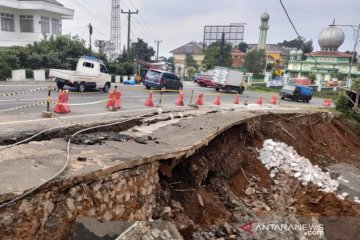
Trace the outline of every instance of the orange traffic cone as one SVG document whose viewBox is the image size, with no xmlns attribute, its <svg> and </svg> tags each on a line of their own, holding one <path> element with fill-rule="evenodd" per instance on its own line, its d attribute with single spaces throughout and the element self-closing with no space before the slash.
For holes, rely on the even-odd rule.
<svg viewBox="0 0 360 240">
<path fill-rule="evenodd" d="M 272 96 L 271 101 L 270 99 L 270 104 L 275 105 L 277 104 L 277 97 L 276 96 Z"/>
<path fill-rule="evenodd" d="M 180 90 L 178 98 L 176 102 L 176 105 L 179 106 L 184 106 L 183 97 L 184 99 L 184 93 L 181 91 Z"/>
<path fill-rule="evenodd" d="M 153 93 L 154 92 L 150 91 L 149 95 L 146 102 L 145 101 L 145 106 L 152 107 L 154 106 L 153 99 Z"/>
<path fill-rule="evenodd" d="M 240 103 L 239 99 L 239 95 L 236 95 L 235 99 L 234 100 L 234 104 L 238 104 L 237 105 Z"/>
<path fill-rule="evenodd" d="M 324 99 L 323 102 L 323 106 L 326 107 L 330 107 L 332 103 L 331 99 Z"/>
<path fill-rule="evenodd" d="M 257 101 L 256 100 L 256 104 L 257 104 L 261 106 L 263 103 L 263 97 L 259 97 Z"/>
<path fill-rule="evenodd" d="M 201 94 L 199 94 L 197 101 L 194 103 L 197 105 L 203 105 L 203 101 L 204 95 L 202 92 Z"/>
<path fill-rule="evenodd" d="M 118 90 L 117 92 L 117 87 L 116 85 L 114 90 L 109 92 L 108 100 L 106 104 L 106 108 L 109 108 L 109 110 L 115 110 L 120 108 L 120 100 L 121 94 Z"/>
<path fill-rule="evenodd" d="M 220 94 L 218 94 L 214 102 L 215 105 L 221 105 L 220 100 Z"/>
<path fill-rule="evenodd" d="M 69 106 L 68 103 L 68 91 L 61 91 L 60 89 L 58 96 L 58 100 L 56 105 L 54 109 L 54 112 L 59 113 L 66 113 L 70 112 Z"/>
</svg>

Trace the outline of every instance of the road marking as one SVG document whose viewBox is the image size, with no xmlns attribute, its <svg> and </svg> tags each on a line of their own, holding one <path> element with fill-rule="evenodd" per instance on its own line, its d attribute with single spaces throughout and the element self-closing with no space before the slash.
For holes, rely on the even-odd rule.
<svg viewBox="0 0 360 240">
<path fill-rule="evenodd" d="M 6 125 L 17 124 L 28 123 L 41 122 L 54 120 L 61 119 L 68 119 L 75 118 L 88 117 L 102 115 L 111 115 L 120 113 L 124 113 L 140 111 L 154 111 L 157 109 L 155 108 L 142 108 L 144 109 L 125 110 L 126 111 L 110 112 L 102 113 L 88 114 L 71 116 L 52 118 L 44 118 L 29 120 L 20 121 L 6 122 L 0 123 L 0 125 Z"/>
<path fill-rule="evenodd" d="M 77 118 L 88 117 L 97 116 L 104 115 L 102 116 L 109 115 L 120 114 L 125 113 L 141 111 L 149 112 L 153 112 L 157 111 L 157 108 L 144 108 L 140 109 L 128 110 L 113 112 L 98 113 L 92 114 L 87 114 L 71 116 L 62 117 L 52 118 L 44 118 L 29 120 L 20 121 L 6 122 L 0 123 L 0 126 L 5 125 L 19 124 L 28 123 L 42 122 L 54 120 L 56 121 L 60 119 L 66 119 Z M 164 105 L 163 104 L 162 108 L 167 108 L 176 109 L 187 108 L 186 106 L 182 107 L 172 107 Z"/>
<path fill-rule="evenodd" d="M 0 85 L 0 87 L 26 87 L 41 86 L 39 87 L 43 86 L 46 87 L 49 85 L 47 84 L 43 85 L 45 84 L 34 84 L 32 85 Z"/>
</svg>

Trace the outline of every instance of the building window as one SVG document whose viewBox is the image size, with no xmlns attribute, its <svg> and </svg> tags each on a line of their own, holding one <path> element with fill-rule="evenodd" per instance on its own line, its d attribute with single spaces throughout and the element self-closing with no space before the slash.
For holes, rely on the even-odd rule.
<svg viewBox="0 0 360 240">
<path fill-rule="evenodd" d="M 41 26 L 41 32 L 44 34 L 49 34 L 50 32 L 50 21 L 49 17 L 45 17 L 41 16 L 41 22 L 40 20 Z"/>
<path fill-rule="evenodd" d="M 15 31 L 14 16 L 13 14 L 3 13 L 1 13 L 1 30 L 4 31 L 13 32 Z"/>
<path fill-rule="evenodd" d="M 31 15 L 20 15 L 20 31 L 23 32 L 34 32 L 34 25 L 33 16 Z"/>
<path fill-rule="evenodd" d="M 60 19 L 54 18 L 52 18 L 52 34 L 61 34 L 60 25 Z"/>
</svg>

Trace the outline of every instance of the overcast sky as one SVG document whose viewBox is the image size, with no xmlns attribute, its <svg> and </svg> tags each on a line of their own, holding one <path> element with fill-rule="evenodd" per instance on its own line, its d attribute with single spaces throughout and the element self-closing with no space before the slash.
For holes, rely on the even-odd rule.
<svg viewBox="0 0 360 240">
<path fill-rule="evenodd" d="M 279 0 L 121 0 L 121 8 L 125 10 L 139 10 L 139 15 L 132 15 L 131 39 L 142 38 L 156 50 L 155 40 L 162 40 L 160 47 L 160 56 L 171 57 L 170 51 L 191 41 L 202 41 L 204 25 L 226 25 L 232 23 L 246 23 L 244 41 L 248 43 L 257 43 L 259 36 L 260 15 L 266 10 L 270 15 L 269 28 L 267 43 L 277 43 L 286 40 L 291 40 L 297 37 L 280 4 Z M 317 41 L 319 33 L 336 19 L 336 24 L 343 24 L 360 25 L 360 0 L 282 0 L 300 35 L 314 41 L 315 50 L 320 50 Z M 89 38 L 86 26 L 90 21 L 94 28 L 93 39 L 110 40 L 110 34 L 111 0 L 57 0 L 67 7 L 75 10 L 74 20 L 64 20 L 63 25 L 63 33 L 76 34 L 85 39 Z M 354 45 L 353 30 L 349 27 L 342 27 L 345 34 L 345 42 L 340 49 L 340 51 L 352 50 Z M 123 13 L 121 17 L 122 32 L 122 45 L 126 45 L 127 29 L 127 16 Z"/>
</svg>

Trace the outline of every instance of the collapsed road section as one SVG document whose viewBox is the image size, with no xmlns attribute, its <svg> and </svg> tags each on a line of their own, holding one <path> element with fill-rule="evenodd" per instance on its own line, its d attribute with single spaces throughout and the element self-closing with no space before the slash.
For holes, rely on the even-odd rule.
<svg viewBox="0 0 360 240">
<path fill-rule="evenodd" d="M 207 110 L 203 109 L 176 113 L 164 113 L 141 119 L 137 126 L 132 125 L 117 131 L 113 128 L 101 131 L 81 133 L 72 139 L 69 156 L 67 149 L 68 135 L 58 134 L 0 151 L 0 204 L 0 239 L 79 239 L 79 229 L 89 228 L 86 234 L 103 239 L 139 239 L 167 239 L 323 239 L 355 239 L 360 228 L 359 179 L 357 175 L 360 168 L 360 138 L 341 122 L 328 113 L 294 109 L 290 110 L 276 109 L 266 111 L 242 110 Z M 98 228 L 110 222 L 124 223 L 108 232 L 94 230 L 90 227 L 92 221 L 100 221 Z M 146 224 L 151 219 L 168 221 L 170 231 L 163 229 L 154 230 L 156 224 Z M 48 180 L 63 167 L 68 156 L 70 160 L 64 172 L 49 182 Z M 147 231 L 125 222 L 143 221 L 140 226 L 149 226 Z M 20 196 L 37 186 L 42 186 L 24 198 Z M 20 199 L 12 204 L 14 198 Z"/>
</svg>

